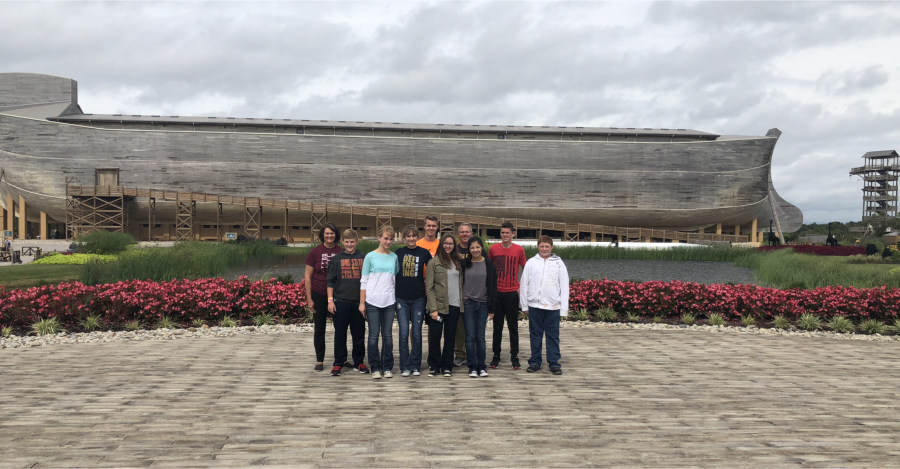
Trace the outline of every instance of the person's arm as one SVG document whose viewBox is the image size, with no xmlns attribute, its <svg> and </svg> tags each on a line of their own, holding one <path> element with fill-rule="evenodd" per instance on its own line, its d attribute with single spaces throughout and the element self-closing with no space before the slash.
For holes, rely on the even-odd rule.
<svg viewBox="0 0 900 469">
<path fill-rule="evenodd" d="M 333 300 L 334 296 L 334 287 L 328 285 L 327 289 L 328 305 L 327 305 L 329 313 L 333 314 L 336 312 L 335 308 L 336 308 Z"/>
<path fill-rule="evenodd" d="M 437 320 L 439 313 L 437 310 L 437 306 L 434 288 L 435 276 L 434 269 L 434 262 L 429 261 L 426 267 L 425 272 L 426 305 L 426 309 L 433 320 Z"/>
<path fill-rule="evenodd" d="M 312 310 L 314 310 L 314 302 L 312 296 L 312 283 L 313 267 L 309 265 L 306 265 L 305 274 L 304 278 L 305 282 L 306 295 L 308 307 Z"/>
<path fill-rule="evenodd" d="M 365 305 L 366 297 L 366 290 L 368 282 L 368 278 L 371 267 L 371 258 L 368 254 L 364 259 L 364 260 L 361 272 L 360 285 L 360 295 L 359 310 L 363 317 L 366 317 Z"/>
<path fill-rule="evenodd" d="M 559 271 L 560 297 L 561 303 L 561 308 L 560 312 L 561 316 L 567 316 L 568 312 L 569 298 L 569 278 L 565 264 L 561 260 L 560 262 L 561 267 Z"/>
<path fill-rule="evenodd" d="M 529 281 L 529 273 L 528 266 L 527 263 L 522 272 L 520 283 L 519 295 L 520 311 L 524 312 L 528 310 L 527 305 L 528 289 L 530 288 Z"/>
</svg>

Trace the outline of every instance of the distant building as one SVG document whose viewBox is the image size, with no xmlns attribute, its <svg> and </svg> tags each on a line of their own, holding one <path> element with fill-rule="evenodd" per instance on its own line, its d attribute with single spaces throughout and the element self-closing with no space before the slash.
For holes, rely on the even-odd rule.
<svg viewBox="0 0 900 469">
<path fill-rule="evenodd" d="M 900 172 L 900 157 L 896 151 L 892 150 L 872 151 L 865 153 L 862 157 L 865 161 L 864 166 L 852 168 L 850 174 L 862 177 L 864 183 L 863 192 L 863 221 L 876 221 L 881 223 L 888 222 L 897 217 L 898 191 L 898 172 Z"/>
</svg>

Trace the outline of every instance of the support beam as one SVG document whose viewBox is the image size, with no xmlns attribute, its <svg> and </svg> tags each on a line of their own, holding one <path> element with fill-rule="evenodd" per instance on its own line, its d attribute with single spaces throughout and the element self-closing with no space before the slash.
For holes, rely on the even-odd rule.
<svg viewBox="0 0 900 469">
<path fill-rule="evenodd" d="M 439 215 L 439 237 L 445 233 L 455 233 L 455 227 L 453 214 L 447 214 L 443 213 Z"/>
<path fill-rule="evenodd" d="M 216 242 L 222 242 L 223 240 L 222 228 L 221 227 L 222 223 L 223 203 L 217 203 L 216 216 Z"/>
<path fill-rule="evenodd" d="M 195 201 L 187 199 L 189 200 L 180 201 L 176 202 L 176 212 L 175 216 L 176 220 L 175 226 L 176 242 L 189 241 L 193 239 L 193 223 L 196 207 Z"/>
<path fill-rule="evenodd" d="M 722 233 L 722 225 L 721 223 L 717 223 L 716 225 L 716 229 L 715 233 L 718 235 L 721 235 Z"/>
<path fill-rule="evenodd" d="M 310 208 L 311 220 L 310 228 L 311 234 L 311 241 L 315 242 L 318 238 L 319 233 L 327 222 L 327 204 L 320 204 L 312 203 Z"/>
<path fill-rule="evenodd" d="M 48 240 L 48 223 L 47 215 L 44 211 L 40 211 L 40 240 Z"/>
<path fill-rule="evenodd" d="M 9 231 L 13 231 L 14 229 L 15 208 L 13 202 L 13 198 L 11 194 L 8 194 L 6 201 L 7 213 L 5 230 Z"/>
<path fill-rule="evenodd" d="M 244 235 L 251 239 L 259 239 L 261 232 L 261 223 L 262 207 L 257 204 L 255 205 L 246 205 L 244 212 Z"/>
<path fill-rule="evenodd" d="M 155 203 L 156 199 L 153 197 L 148 197 L 148 241 L 153 241 L 153 230 L 155 223 L 156 218 L 155 211 L 156 208 Z"/>
<path fill-rule="evenodd" d="M 26 239 L 26 228 L 27 224 L 26 211 L 26 205 L 24 197 L 20 195 L 19 198 L 19 214 L 18 239 Z"/>
<path fill-rule="evenodd" d="M 758 219 L 754 218 L 752 221 L 752 227 L 751 225 L 750 235 L 751 237 L 750 242 L 755 243 L 759 241 L 757 237 L 758 227 Z"/>
<path fill-rule="evenodd" d="M 379 237 L 382 229 L 387 226 L 392 226 L 392 214 L 390 210 L 376 209 L 376 224 L 377 234 Z"/>
</svg>

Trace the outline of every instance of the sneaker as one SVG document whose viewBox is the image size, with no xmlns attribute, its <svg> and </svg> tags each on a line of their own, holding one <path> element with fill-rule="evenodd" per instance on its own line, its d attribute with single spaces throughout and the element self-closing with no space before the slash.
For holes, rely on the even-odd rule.
<svg viewBox="0 0 900 469">
<path fill-rule="evenodd" d="M 411 373 L 412 375 L 413 376 L 420 376 L 421 374 L 419 370 L 415 370 Z"/>
<path fill-rule="evenodd" d="M 540 370 L 540 366 L 536 365 L 529 365 L 527 369 L 526 370 L 527 372 L 532 373 L 538 372 Z"/>
<path fill-rule="evenodd" d="M 366 374 L 370 373 L 370 369 L 369 368 L 366 364 L 362 363 L 358 365 L 353 367 L 361 374 Z"/>
<path fill-rule="evenodd" d="M 469 377 L 472 378 L 478 378 L 479 374 L 477 371 L 473 370 L 469 372 Z"/>
<path fill-rule="evenodd" d="M 487 374 L 486 370 L 481 370 L 479 373 L 479 377 L 488 377 L 488 372 Z"/>
<path fill-rule="evenodd" d="M 489 365 L 492 369 L 497 369 L 499 366 L 500 361 L 500 357 L 495 355 Z"/>
<path fill-rule="evenodd" d="M 438 375 L 440 374 L 439 370 L 437 370 L 431 369 L 433 370 L 429 370 L 428 375 L 429 377 L 433 377 Z"/>
<path fill-rule="evenodd" d="M 392 372 L 389 370 L 386 371 L 385 370 L 383 374 L 384 378 L 392 378 L 393 376 Z"/>
<path fill-rule="evenodd" d="M 512 366 L 514 370 L 518 370 L 522 367 L 518 358 L 512 358 L 511 360 Z"/>
<path fill-rule="evenodd" d="M 443 376 L 446 377 L 450 377 L 452 376 L 452 372 L 450 370 L 447 370 L 443 371 Z"/>
<path fill-rule="evenodd" d="M 407 377 L 411 376 L 411 372 L 407 370 L 403 370 L 401 373 L 402 378 L 403 377 Z"/>
<path fill-rule="evenodd" d="M 319 371 L 323 371 L 324 369 L 324 365 L 322 364 L 316 364 L 314 370 L 318 372 Z"/>
<path fill-rule="evenodd" d="M 340 376 L 342 372 L 342 367 L 338 366 L 334 366 L 331 371 L 331 376 Z"/>
<path fill-rule="evenodd" d="M 347 368 L 351 368 L 353 366 L 349 361 L 345 361 L 343 365 L 343 367 Z"/>
<path fill-rule="evenodd" d="M 374 371 L 371 373 L 373 379 L 381 379 L 382 377 L 382 375 L 380 371 Z"/>
<path fill-rule="evenodd" d="M 557 375 L 562 375 L 563 373 L 561 367 L 557 366 L 558 367 L 551 367 L 550 370 L 552 374 Z"/>
<path fill-rule="evenodd" d="M 456 356 L 454 357 L 454 361 L 453 363 L 455 367 L 461 367 L 465 364 L 466 360 L 463 358 Z"/>
</svg>

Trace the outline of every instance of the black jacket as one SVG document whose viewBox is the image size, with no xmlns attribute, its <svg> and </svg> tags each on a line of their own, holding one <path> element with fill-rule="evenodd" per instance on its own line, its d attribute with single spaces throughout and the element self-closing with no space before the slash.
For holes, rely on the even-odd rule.
<svg viewBox="0 0 900 469">
<path fill-rule="evenodd" d="M 497 288 L 497 273 L 495 265 L 489 258 L 485 256 L 484 259 L 487 275 L 487 300 L 488 314 L 494 314 L 496 307 L 496 302 L 498 301 Z M 461 285 L 465 285 L 465 275 L 468 268 L 471 264 L 471 260 L 469 259 L 462 262 L 461 281 Z"/>
</svg>

